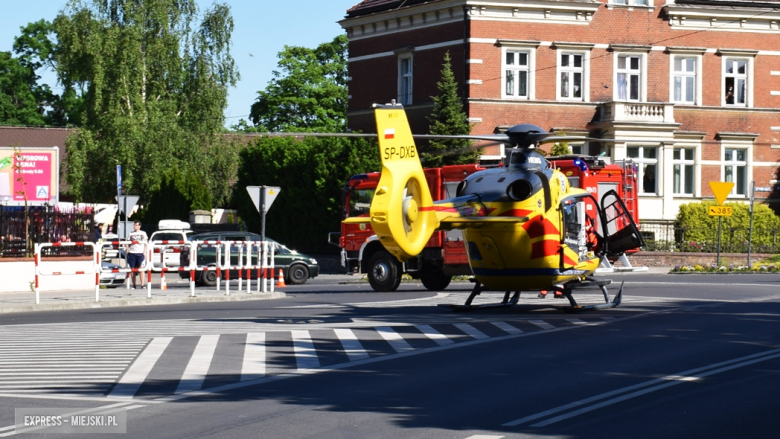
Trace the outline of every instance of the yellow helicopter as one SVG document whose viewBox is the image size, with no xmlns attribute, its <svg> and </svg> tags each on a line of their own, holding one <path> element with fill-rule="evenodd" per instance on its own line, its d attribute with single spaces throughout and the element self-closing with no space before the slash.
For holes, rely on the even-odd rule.
<svg viewBox="0 0 780 439">
<path fill-rule="evenodd" d="M 614 190 L 605 194 L 600 204 L 589 192 L 572 186 L 565 175 L 549 166 L 549 162 L 535 148 L 538 143 L 565 140 L 604 140 L 572 137 L 556 138 L 536 126 L 527 124 L 513 126 L 505 134 L 458 136 L 413 135 L 402 105 L 375 105 L 375 113 L 382 168 L 381 176 L 371 204 L 369 217 L 346 218 L 349 223 L 369 223 L 385 248 L 402 262 L 421 253 L 434 231 L 459 229 L 463 231 L 470 266 L 475 277 L 475 285 L 464 305 L 449 305 L 456 310 L 517 305 L 521 291 L 554 291 L 568 299 L 571 310 L 617 307 L 621 301 L 623 285 L 612 300 L 606 287 L 612 281 L 595 279 L 592 275 L 599 265 L 600 255 L 607 251 L 618 252 L 643 246 L 642 238 L 625 205 Z M 474 173 L 460 183 L 455 197 L 433 203 L 414 140 L 416 138 L 465 138 L 500 142 L 511 146 L 503 166 Z M 582 306 L 575 301 L 571 291 L 582 288 L 600 288 L 606 303 Z M 502 303 L 487 305 L 472 305 L 473 298 L 488 290 L 505 292 Z"/>
</svg>

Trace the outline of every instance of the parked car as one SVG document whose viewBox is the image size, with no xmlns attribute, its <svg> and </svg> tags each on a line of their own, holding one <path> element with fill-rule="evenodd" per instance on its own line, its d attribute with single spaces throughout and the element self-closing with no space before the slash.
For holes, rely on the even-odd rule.
<svg viewBox="0 0 780 439">
<path fill-rule="evenodd" d="M 274 278 L 278 277 L 278 270 L 282 270 L 285 283 L 294 284 L 303 284 L 309 279 L 319 275 L 319 266 L 316 259 L 288 248 L 270 238 L 266 237 L 266 241 L 275 243 L 277 247 L 274 257 Z M 261 235 L 249 232 L 207 232 L 188 236 L 189 241 L 261 241 Z M 216 266 L 216 248 L 212 246 L 201 246 L 197 251 L 196 265 L 201 266 Z M 195 280 L 198 285 L 216 286 L 217 276 L 216 271 L 198 271 L 195 275 Z M 184 247 L 180 254 L 180 266 L 187 266 L 189 258 L 189 247 Z M 231 265 L 238 265 L 238 247 L 231 247 Z M 230 270 L 230 279 L 237 279 L 239 270 Z M 189 278 L 189 272 L 184 271 L 179 272 L 180 278 Z M 257 270 L 250 270 L 251 279 L 257 279 Z M 257 263 L 256 249 L 251 260 L 253 265 Z M 227 278 L 223 270 L 222 279 Z"/>
<path fill-rule="evenodd" d="M 123 273 L 103 272 L 100 276 L 99 284 L 102 286 L 106 286 L 106 288 L 116 288 L 124 285 L 126 279 L 127 273 Z M 122 268 L 118 265 L 114 264 L 107 261 L 102 261 L 102 270 L 109 270 Z"/>
<path fill-rule="evenodd" d="M 151 241 L 187 241 L 189 235 L 193 234 L 189 223 L 177 220 L 161 220 L 158 224 L 158 231 L 154 232 L 149 239 Z M 180 252 L 187 247 L 185 246 L 172 245 L 164 247 L 155 247 L 152 256 L 152 261 L 155 267 L 161 267 L 161 255 L 164 255 L 164 260 L 166 268 L 179 267 L 180 261 Z"/>
</svg>

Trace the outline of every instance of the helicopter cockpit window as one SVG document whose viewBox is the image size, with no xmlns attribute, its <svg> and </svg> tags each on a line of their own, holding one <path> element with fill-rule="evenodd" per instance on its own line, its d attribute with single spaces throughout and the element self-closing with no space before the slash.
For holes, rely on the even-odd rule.
<svg viewBox="0 0 780 439">
<path fill-rule="evenodd" d="M 352 217 L 369 214 L 371 202 L 374 194 L 374 189 L 361 189 L 359 190 L 355 190 L 350 193 L 349 206 L 349 216 Z"/>
</svg>

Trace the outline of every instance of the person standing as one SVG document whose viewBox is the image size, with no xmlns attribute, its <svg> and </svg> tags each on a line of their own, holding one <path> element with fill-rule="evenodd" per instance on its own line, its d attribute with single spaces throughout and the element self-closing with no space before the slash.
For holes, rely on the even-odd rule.
<svg viewBox="0 0 780 439">
<path fill-rule="evenodd" d="M 146 232 L 142 231 L 140 221 L 135 221 L 133 226 L 135 230 L 128 235 L 128 240 L 133 242 L 129 246 L 127 252 L 127 263 L 130 269 L 139 269 L 143 265 L 145 257 L 144 253 L 146 248 L 145 243 L 149 240 Z M 136 289 L 136 278 L 137 272 L 132 272 L 132 276 L 133 289 Z M 145 287 L 145 281 L 143 275 L 141 275 L 141 288 Z M 131 273 L 127 273 L 129 277 Z"/>
</svg>

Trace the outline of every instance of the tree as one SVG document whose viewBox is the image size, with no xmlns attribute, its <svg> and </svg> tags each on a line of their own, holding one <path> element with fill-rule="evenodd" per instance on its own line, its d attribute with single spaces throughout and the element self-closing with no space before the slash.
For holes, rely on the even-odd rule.
<svg viewBox="0 0 780 439">
<path fill-rule="evenodd" d="M 451 66 L 451 59 L 448 51 L 445 55 L 441 75 L 441 80 L 437 82 L 438 95 L 433 97 L 434 105 L 432 113 L 428 119 L 430 123 L 430 133 L 441 135 L 468 135 L 471 131 L 471 127 L 467 121 L 467 117 L 463 109 L 462 101 L 458 94 L 457 86 Z M 445 139 L 441 140 L 431 140 L 421 150 L 424 167 L 437 167 L 445 165 L 477 163 L 480 155 L 479 151 L 473 148 L 470 140 L 462 139 Z"/>
<path fill-rule="evenodd" d="M 266 137 L 257 139 L 242 152 L 234 203 L 238 208 L 239 216 L 246 221 L 249 229 L 260 232 L 260 216 L 244 188 L 248 186 L 280 186 L 281 191 L 267 215 L 266 222 L 267 235 L 300 250 L 325 251 L 328 247 L 326 241 L 327 233 L 338 230 L 343 208 L 341 204 L 341 190 L 347 180 L 355 174 L 380 170 L 376 143 L 361 139 L 307 137 L 303 139 L 288 137 Z"/>
<path fill-rule="evenodd" d="M 70 0 L 66 8 L 53 22 L 58 43 L 55 58 L 59 80 L 65 88 L 79 91 L 84 101 L 82 118 L 77 134 L 68 139 L 66 177 L 72 194 L 78 200 L 102 201 L 111 199 L 115 192 L 115 165 L 123 165 L 123 182 L 129 193 L 149 196 L 160 187 L 166 172 L 177 167 L 184 175 L 195 174 L 208 189 L 214 202 L 219 203 L 228 198 L 237 162 L 237 144 L 226 139 L 222 133 L 228 88 L 234 86 L 239 76 L 229 50 L 233 22 L 228 5 L 216 3 L 200 17 L 194 0 L 94 0 L 90 3 L 77 0 Z"/>
<path fill-rule="evenodd" d="M 278 54 L 280 71 L 273 71 L 274 77 L 264 91 L 259 91 L 257 100 L 251 107 L 251 119 L 260 131 L 307 131 L 344 132 L 346 128 L 347 100 L 347 57 L 348 41 L 346 35 L 340 35 L 331 42 L 321 44 L 315 49 L 292 46 L 285 46 L 284 50 Z"/>
<path fill-rule="evenodd" d="M 557 156 L 566 155 L 570 154 L 570 148 L 568 142 L 564 141 L 560 142 L 555 142 L 552 146 L 550 152 L 550 156 Z M 562 133 L 558 135 L 566 135 Z"/>
<path fill-rule="evenodd" d="M 13 58 L 11 52 L 0 52 L 0 124 L 7 125 L 45 125 L 44 110 L 40 102 L 41 88 L 37 84 L 37 76 L 33 70 L 26 66 L 18 58 Z"/>
</svg>

